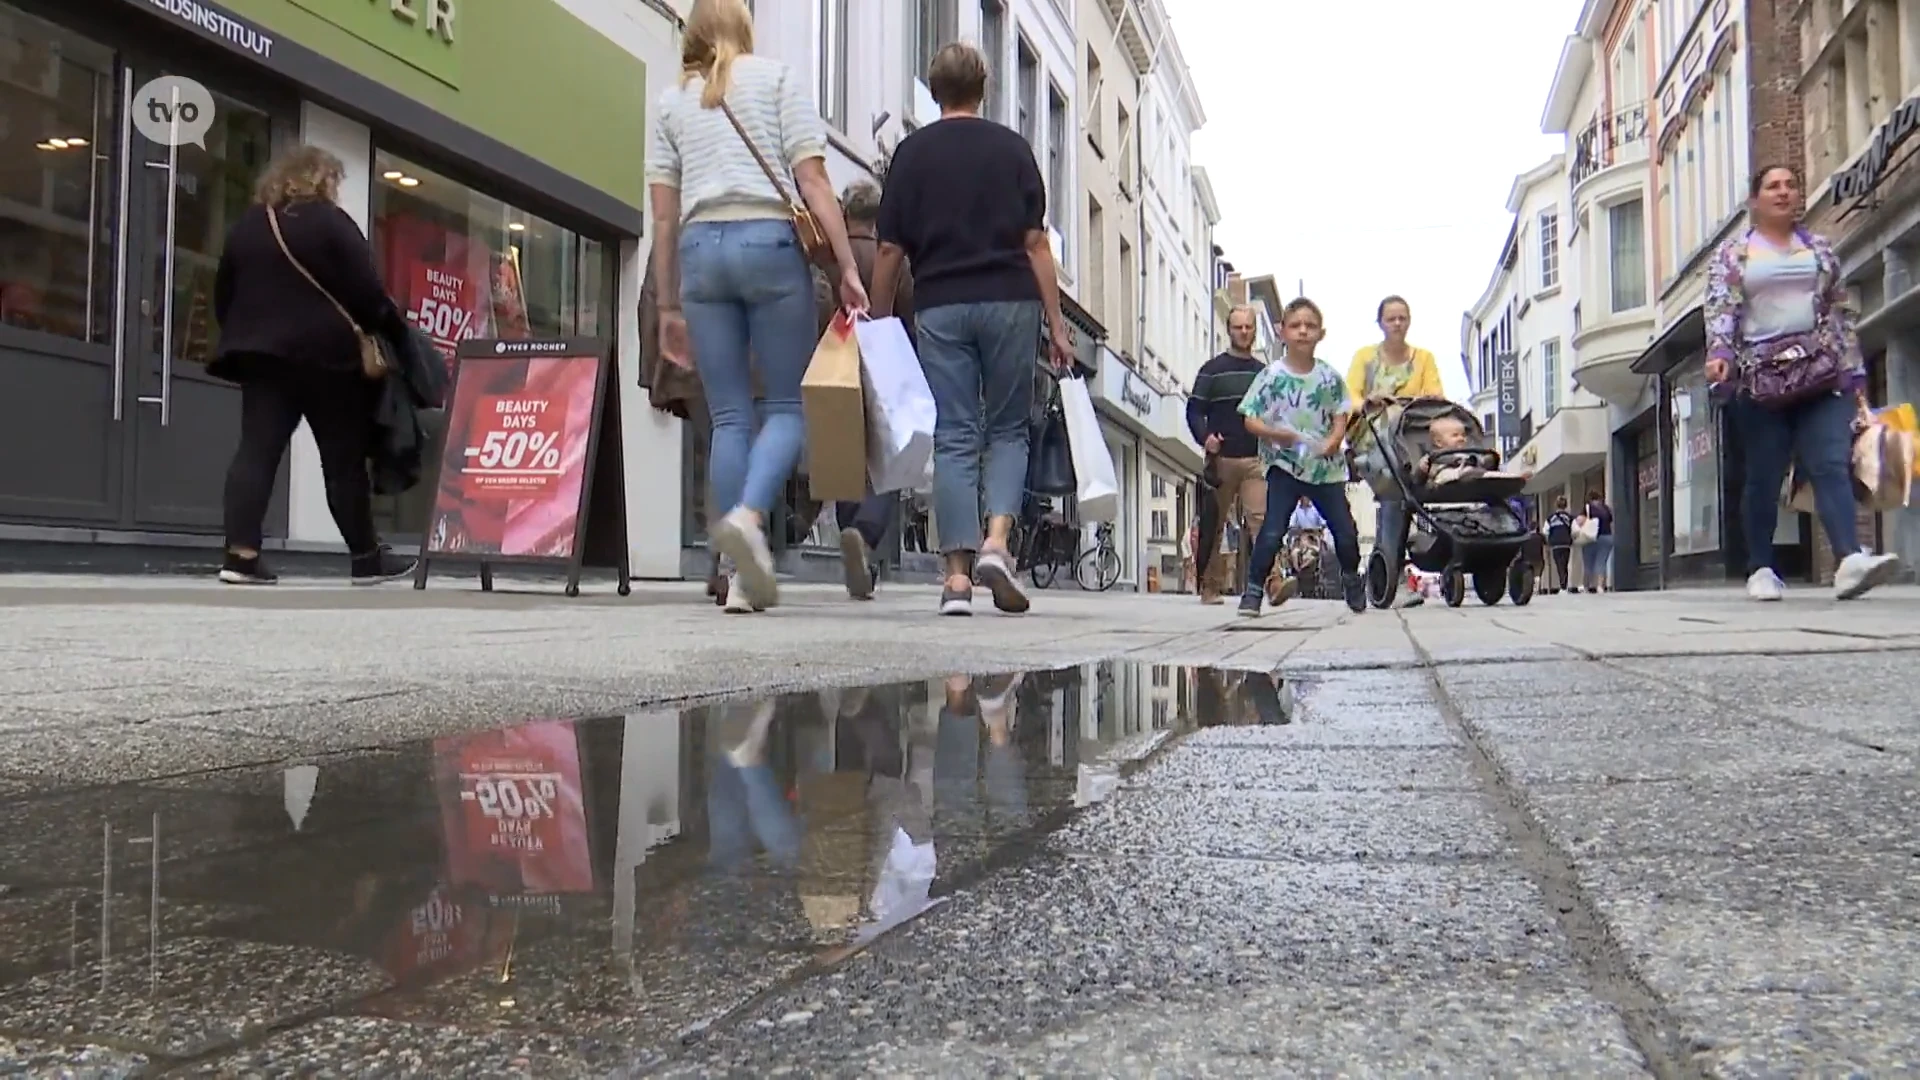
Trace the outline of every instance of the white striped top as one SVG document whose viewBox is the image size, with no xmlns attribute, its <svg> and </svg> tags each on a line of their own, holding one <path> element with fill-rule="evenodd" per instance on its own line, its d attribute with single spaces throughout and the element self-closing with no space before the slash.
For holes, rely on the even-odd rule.
<svg viewBox="0 0 1920 1080">
<path fill-rule="evenodd" d="M 658 102 L 646 172 L 647 182 L 679 189 L 682 221 L 785 217 L 788 207 L 720 108 L 704 109 L 699 101 L 706 81 L 698 76 L 666 90 Z M 727 103 L 795 200 L 801 199 L 792 175 L 792 165 L 812 157 L 825 157 L 827 146 L 826 131 L 806 85 L 785 63 L 754 55 L 742 55 L 733 62 Z"/>
</svg>

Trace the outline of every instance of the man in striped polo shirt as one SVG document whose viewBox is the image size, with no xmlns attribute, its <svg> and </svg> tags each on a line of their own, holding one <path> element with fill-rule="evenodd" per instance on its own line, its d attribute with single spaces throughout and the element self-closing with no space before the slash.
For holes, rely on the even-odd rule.
<svg viewBox="0 0 1920 1080">
<path fill-rule="evenodd" d="M 1218 522 L 1231 522 L 1236 502 L 1245 518 L 1245 536 L 1257 536 L 1264 520 L 1266 504 L 1266 482 L 1255 437 L 1247 432 L 1239 407 L 1250 385 L 1267 363 L 1254 353 L 1256 318 L 1253 307 L 1245 305 L 1234 308 L 1228 317 L 1229 349 L 1206 362 L 1196 376 L 1187 407 L 1187 421 L 1192 436 L 1208 455 L 1208 468 L 1217 484 L 1212 493 L 1216 501 Z M 1199 587 L 1202 604 L 1222 604 L 1223 581 L 1229 560 L 1211 557 Z M 1268 583 L 1269 602 L 1278 605 L 1285 597 L 1275 597 L 1278 571 Z"/>
</svg>

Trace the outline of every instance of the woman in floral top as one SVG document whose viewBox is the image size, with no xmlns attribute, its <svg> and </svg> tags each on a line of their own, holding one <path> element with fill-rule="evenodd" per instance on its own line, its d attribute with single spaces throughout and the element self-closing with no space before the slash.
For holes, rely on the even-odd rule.
<svg viewBox="0 0 1920 1080">
<path fill-rule="evenodd" d="M 1866 418 L 1865 376 L 1841 270 L 1828 242 L 1799 224 L 1800 186 L 1792 168 L 1772 165 L 1755 174 L 1750 185 L 1749 228 L 1723 242 L 1710 264 L 1705 308 L 1708 343 L 1705 375 L 1725 398 L 1747 461 L 1741 514 L 1748 555 L 1748 595 L 1758 601 L 1778 601 L 1785 589 L 1774 565 L 1772 544 L 1781 490 L 1790 462 L 1797 457 L 1802 475 L 1812 486 L 1818 515 L 1834 552 L 1844 554 L 1834 577 L 1836 597 L 1850 600 L 1889 580 L 1898 570 L 1898 558 L 1863 550 L 1858 534 L 1850 470 L 1854 420 Z M 1742 384 L 1748 365 L 1791 347 L 1840 359 L 1841 377 L 1831 391 L 1778 408 L 1758 403 Z"/>
<path fill-rule="evenodd" d="M 1260 615 L 1263 597 L 1260 585 L 1271 574 L 1293 509 L 1303 496 L 1312 503 L 1333 533 L 1334 545 L 1343 576 L 1343 592 L 1348 606 L 1357 613 L 1367 609 L 1364 585 L 1359 575 L 1360 554 L 1357 531 L 1346 496 L 1348 467 L 1342 451 L 1351 414 L 1346 383 L 1332 366 L 1316 357 L 1314 348 L 1324 335 L 1322 313 L 1313 302 L 1302 297 L 1287 304 L 1282 313 L 1283 354 L 1257 375 L 1239 407 L 1249 433 L 1257 437 L 1267 483 L 1266 515 L 1255 545 L 1239 613 L 1251 618 Z"/>
</svg>

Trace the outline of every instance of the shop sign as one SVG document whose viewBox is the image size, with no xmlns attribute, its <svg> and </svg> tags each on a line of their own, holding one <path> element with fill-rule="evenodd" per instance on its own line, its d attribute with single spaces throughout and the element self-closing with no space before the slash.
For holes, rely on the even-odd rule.
<svg viewBox="0 0 1920 1080">
<path fill-rule="evenodd" d="M 1510 446 L 1518 439 L 1520 424 L 1520 378 L 1517 354 L 1505 353 L 1496 357 L 1497 412 L 1496 417 L 1497 434 Z"/>
<path fill-rule="evenodd" d="M 199 0 L 147 0 L 151 7 L 205 34 L 251 54 L 264 61 L 271 61 L 274 38 L 253 24 L 237 19 L 223 10 Z"/>
<path fill-rule="evenodd" d="M 1920 94 L 1905 101 L 1880 127 L 1866 152 L 1853 164 L 1834 174 L 1831 183 L 1835 202 L 1863 199 L 1877 188 L 1894 163 L 1893 158 L 1920 124 Z"/>
<path fill-rule="evenodd" d="M 450 86 L 456 86 L 459 73 L 456 58 L 458 0 L 289 0 L 293 5 L 311 13 L 378 50 Z"/>
<path fill-rule="evenodd" d="M 1154 404 L 1154 397 L 1149 390 L 1137 385 L 1131 371 L 1124 371 L 1119 395 L 1122 402 L 1127 405 L 1144 419 L 1151 415 Z"/>
</svg>

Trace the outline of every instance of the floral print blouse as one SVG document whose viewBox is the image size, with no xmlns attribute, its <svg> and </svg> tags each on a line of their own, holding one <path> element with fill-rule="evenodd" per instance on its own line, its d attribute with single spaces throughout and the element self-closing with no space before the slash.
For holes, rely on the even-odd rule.
<svg viewBox="0 0 1920 1080">
<path fill-rule="evenodd" d="M 1750 350 L 1742 334 L 1745 310 L 1744 278 L 1755 230 L 1748 228 L 1724 241 L 1711 257 L 1704 307 L 1708 358 L 1728 362 L 1730 384 L 1739 382 L 1741 366 L 1750 358 Z M 1819 291 L 1815 298 L 1815 347 L 1839 356 L 1848 374 L 1844 390 L 1855 391 L 1865 384 L 1864 364 L 1861 357 L 1850 302 L 1835 254 L 1826 239 L 1796 226 L 1796 239 L 1814 253 L 1818 266 Z"/>
</svg>

